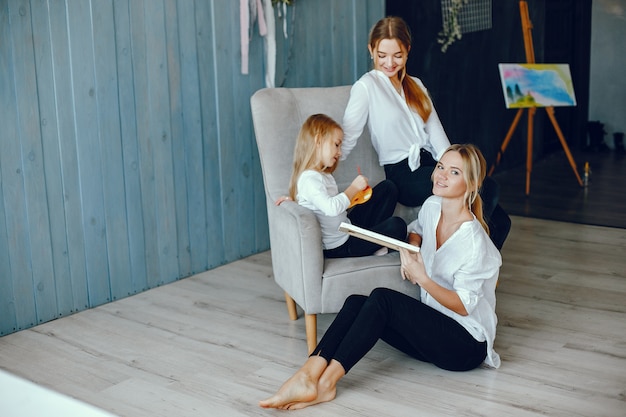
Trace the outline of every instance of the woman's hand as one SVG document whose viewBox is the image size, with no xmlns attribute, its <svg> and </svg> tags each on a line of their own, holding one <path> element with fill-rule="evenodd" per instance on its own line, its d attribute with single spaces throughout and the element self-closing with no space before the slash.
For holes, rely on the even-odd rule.
<svg viewBox="0 0 626 417">
<path fill-rule="evenodd" d="M 292 199 L 288 196 L 281 196 L 275 201 L 275 205 L 278 206 L 281 204 L 285 201 L 291 200 Z"/>
<path fill-rule="evenodd" d="M 403 248 L 399 248 L 401 260 L 401 265 L 400 269 L 402 278 L 408 280 L 415 285 L 419 285 L 428 279 L 425 269 L 422 256 L 419 252 L 415 253 Z"/>
<path fill-rule="evenodd" d="M 431 279 L 426 273 L 421 253 L 414 253 L 403 248 L 399 248 L 401 260 L 401 274 L 404 279 L 408 280 L 412 283 L 419 286 L 428 293 L 443 306 L 463 316 L 468 314 L 465 307 L 457 293 L 453 290 L 446 289 Z"/>
<path fill-rule="evenodd" d="M 419 234 L 411 232 L 408 235 L 408 240 L 407 238 L 408 243 L 415 246 L 420 247 L 422 243 L 422 238 Z"/>
</svg>

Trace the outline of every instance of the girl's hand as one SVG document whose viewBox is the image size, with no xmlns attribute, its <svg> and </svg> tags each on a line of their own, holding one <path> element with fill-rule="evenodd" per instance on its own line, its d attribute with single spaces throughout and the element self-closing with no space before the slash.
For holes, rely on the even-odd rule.
<svg viewBox="0 0 626 417">
<path fill-rule="evenodd" d="M 285 201 L 291 200 L 292 199 L 288 196 L 281 196 L 275 201 L 275 205 L 278 206 Z"/>
<path fill-rule="evenodd" d="M 353 181 L 346 189 L 344 192 L 348 198 L 351 202 L 353 199 L 360 191 L 365 189 L 368 185 L 368 181 L 366 177 L 362 175 L 358 175 Z"/>
<path fill-rule="evenodd" d="M 401 267 L 400 269 L 402 278 L 410 281 L 412 284 L 419 285 L 429 278 L 426 273 L 421 253 L 415 253 L 403 248 L 399 248 L 401 260 Z"/>
<path fill-rule="evenodd" d="M 361 175 L 359 175 L 352 181 L 351 186 L 356 188 L 359 191 L 364 190 L 368 185 L 368 180 L 365 176 Z"/>
</svg>

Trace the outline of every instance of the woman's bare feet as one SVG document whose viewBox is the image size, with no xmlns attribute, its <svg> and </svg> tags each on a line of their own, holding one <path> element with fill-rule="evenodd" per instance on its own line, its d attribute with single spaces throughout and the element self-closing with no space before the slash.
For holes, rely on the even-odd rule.
<svg viewBox="0 0 626 417">
<path fill-rule="evenodd" d="M 271 408 L 288 409 L 290 405 L 300 402 L 309 402 L 314 400 L 317 396 L 317 389 L 318 381 L 327 366 L 326 360 L 319 356 L 314 356 L 309 358 L 302 367 L 290 378 L 289 378 L 273 396 L 265 400 L 260 401 L 259 406 L 266 408 Z"/>
<path fill-rule="evenodd" d="M 316 404 L 333 400 L 336 395 L 336 384 L 345 374 L 345 370 L 339 362 L 332 360 L 327 367 L 326 362 L 322 357 L 311 357 L 300 370 L 284 383 L 283 385 L 275 395 L 258 403 L 262 408 L 275 408 L 289 410 L 301 409 Z"/>
<path fill-rule="evenodd" d="M 282 385 L 278 392 L 268 399 L 260 401 L 259 405 L 264 408 L 278 408 L 283 409 L 287 408 L 295 402 L 306 402 L 314 400 L 317 396 L 316 381 L 313 381 L 305 372 L 299 371 Z"/>
<path fill-rule="evenodd" d="M 288 405 L 285 409 L 291 410 L 295 410 L 300 409 L 317 404 L 324 402 L 332 401 L 336 396 L 336 384 L 330 384 L 322 382 L 323 378 L 318 382 L 317 389 L 317 394 L 316 398 L 310 401 L 306 402 L 298 402 Z"/>
</svg>

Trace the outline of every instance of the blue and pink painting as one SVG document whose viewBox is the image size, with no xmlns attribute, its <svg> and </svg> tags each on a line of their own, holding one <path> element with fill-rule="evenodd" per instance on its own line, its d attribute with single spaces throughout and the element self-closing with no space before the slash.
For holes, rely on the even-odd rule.
<svg viewBox="0 0 626 417">
<path fill-rule="evenodd" d="M 552 107 L 563 106 L 576 106 L 576 101 L 571 76 L 568 64 L 499 64 L 499 68 L 506 108 Z"/>
</svg>

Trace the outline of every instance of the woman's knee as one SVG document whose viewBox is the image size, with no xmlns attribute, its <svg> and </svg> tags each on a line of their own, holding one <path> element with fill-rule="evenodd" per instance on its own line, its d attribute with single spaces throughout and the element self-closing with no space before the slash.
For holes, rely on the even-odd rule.
<svg viewBox="0 0 626 417">
<path fill-rule="evenodd" d="M 366 301 L 368 297 L 364 295 L 355 294 L 351 294 L 353 295 L 348 296 L 344 302 L 342 309 L 353 310 L 359 310 L 365 302 Z"/>
<path fill-rule="evenodd" d="M 398 292 L 389 288 L 381 287 L 373 289 L 368 298 L 368 301 L 377 303 L 378 304 L 385 304 L 392 300 L 396 293 Z"/>
</svg>

